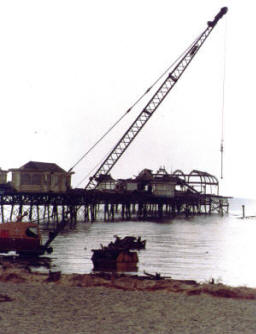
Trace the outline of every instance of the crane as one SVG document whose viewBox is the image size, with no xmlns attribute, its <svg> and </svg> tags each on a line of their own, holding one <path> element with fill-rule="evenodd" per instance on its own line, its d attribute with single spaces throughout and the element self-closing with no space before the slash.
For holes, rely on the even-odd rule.
<svg viewBox="0 0 256 334">
<path fill-rule="evenodd" d="M 170 91 L 175 85 L 190 63 L 197 53 L 220 19 L 228 12 L 228 8 L 223 6 L 213 20 L 207 22 L 207 27 L 195 41 L 170 73 L 168 73 L 164 81 L 135 120 L 115 146 L 97 170 L 95 174 L 90 178 L 88 183 L 85 188 L 87 190 L 91 190 L 97 187 L 97 179 L 102 175 L 107 175 L 139 133 L 166 97 Z"/>
</svg>

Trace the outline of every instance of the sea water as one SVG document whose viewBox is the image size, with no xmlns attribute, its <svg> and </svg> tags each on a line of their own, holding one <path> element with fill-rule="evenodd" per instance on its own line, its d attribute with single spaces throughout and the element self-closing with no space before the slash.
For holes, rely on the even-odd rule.
<svg viewBox="0 0 256 334">
<path fill-rule="evenodd" d="M 179 279 L 190 279 L 202 282 L 213 280 L 235 286 L 245 286 L 256 287 L 256 200 L 231 199 L 229 213 L 222 216 L 216 214 L 195 216 L 187 218 L 181 217 L 170 219 L 150 221 L 122 221 L 110 222 L 78 223 L 74 229 L 66 229 L 58 235 L 52 244 L 54 250 L 50 256 L 51 267 L 66 273 L 92 273 L 93 265 L 91 260 L 92 250 L 105 246 L 110 242 L 115 240 L 114 235 L 121 237 L 129 235 L 138 236 L 147 241 L 145 250 L 139 251 L 138 271 L 131 274 L 144 275 L 145 272 L 152 274 L 159 273 L 163 276 Z M 246 218 L 242 219 L 242 205 L 244 205 Z"/>
</svg>

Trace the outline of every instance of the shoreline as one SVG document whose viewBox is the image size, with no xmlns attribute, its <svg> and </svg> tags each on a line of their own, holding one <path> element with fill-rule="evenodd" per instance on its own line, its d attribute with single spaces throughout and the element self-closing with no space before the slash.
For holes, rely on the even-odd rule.
<svg viewBox="0 0 256 334">
<path fill-rule="evenodd" d="M 153 275 L 145 273 L 145 276 L 131 275 L 113 272 L 111 273 L 102 272 L 98 273 L 82 274 L 63 274 L 59 271 L 50 271 L 46 273 L 33 272 L 28 266 L 18 266 L 14 264 L 2 262 L 0 265 L 0 282 L 5 282 L 17 284 L 21 283 L 32 284 L 53 284 L 62 286 L 77 287 L 103 287 L 131 291 L 159 291 L 163 290 L 167 292 L 178 293 L 183 293 L 189 296 L 196 295 L 207 294 L 216 297 L 221 297 L 226 298 L 256 300 L 256 288 L 252 288 L 244 286 L 236 287 L 230 286 L 220 283 L 215 283 L 213 279 L 211 282 L 203 283 L 196 282 L 195 280 L 180 280 L 162 277 L 159 274 Z"/>
</svg>

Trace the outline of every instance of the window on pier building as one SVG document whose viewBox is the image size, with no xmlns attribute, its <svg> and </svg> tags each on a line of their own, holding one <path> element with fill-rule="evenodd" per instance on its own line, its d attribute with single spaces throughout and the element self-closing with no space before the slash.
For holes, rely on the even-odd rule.
<svg viewBox="0 0 256 334">
<path fill-rule="evenodd" d="M 34 174 L 26 173 L 22 173 L 21 176 L 21 185 L 40 185 L 41 183 L 42 178 L 40 174 Z"/>
<path fill-rule="evenodd" d="M 41 183 L 42 179 L 42 175 L 38 174 L 32 174 L 32 183 L 30 184 L 35 185 L 40 185 L 42 182 Z"/>
<path fill-rule="evenodd" d="M 21 185 L 30 185 L 31 183 L 31 175 L 27 173 L 22 173 L 21 176 Z"/>
</svg>

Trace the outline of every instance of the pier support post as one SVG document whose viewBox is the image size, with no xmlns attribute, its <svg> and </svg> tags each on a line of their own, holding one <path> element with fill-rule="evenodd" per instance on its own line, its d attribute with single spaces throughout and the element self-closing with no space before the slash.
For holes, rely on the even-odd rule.
<svg viewBox="0 0 256 334">
<path fill-rule="evenodd" d="M 2 222 L 6 221 L 5 220 L 4 211 L 4 207 L 5 206 L 1 205 L 1 214 Z"/>
</svg>

